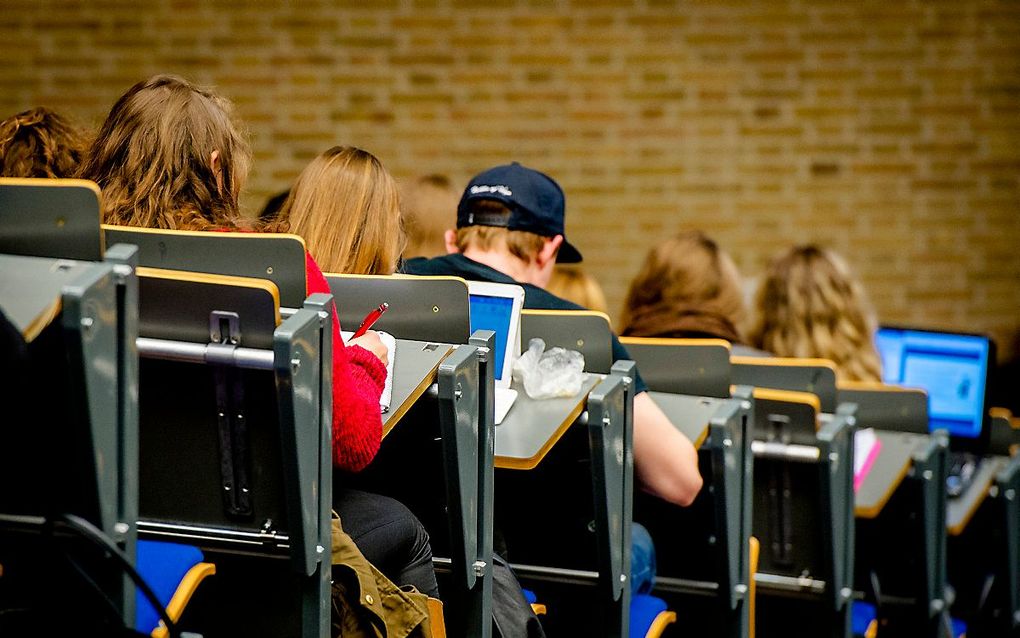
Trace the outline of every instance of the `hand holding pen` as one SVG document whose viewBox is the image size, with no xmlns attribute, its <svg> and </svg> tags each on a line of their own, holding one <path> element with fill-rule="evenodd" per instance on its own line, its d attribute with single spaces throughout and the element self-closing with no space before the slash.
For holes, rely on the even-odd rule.
<svg viewBox="0 0 1020 638">
<path fill-rule="evenodd" d="M 355 339 L 364 335 L 378 320 L 389 307 L 388 302 L 383 302 L 375 309 L 368 314 L 353 335 L 351 339 Z"/>
</svg>

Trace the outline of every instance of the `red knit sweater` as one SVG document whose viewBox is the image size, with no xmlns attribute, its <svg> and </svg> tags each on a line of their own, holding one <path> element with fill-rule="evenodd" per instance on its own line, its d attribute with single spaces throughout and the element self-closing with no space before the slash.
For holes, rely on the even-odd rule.
<svg viewBox="0 0 1020 638">
<path fill-rule="evenodd" d="M 379 402 L 386 378 L 386 368 L 376 356 L 367 350 L 358 346 L 346 347 L 341 339 L 339 321 L 334 313 L 333 328 L 333 422 L 332 426 L 333 462 L 336 468 L 350 472 L 357 472 L 365 468 L 378 452 L 382 434 L 381 412 Z M 307 293 L 330 293 L 328 283 L 310 254 L 306 254 L 306 269 Z"/>
</svg>

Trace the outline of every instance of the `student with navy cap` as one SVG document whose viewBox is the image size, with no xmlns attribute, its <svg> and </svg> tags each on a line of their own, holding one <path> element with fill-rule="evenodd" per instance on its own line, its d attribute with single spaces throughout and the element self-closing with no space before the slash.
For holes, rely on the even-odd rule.
<svg viewBox="0 0 1020 638">
<path fill-rule="evenodd" d="M 565 199 L 562 189 L 550 176 L 515 163 L 486 170 L 471 180 L 460 201 L 457 212 L 457 230 L 445 233 L 448 255 L 431 259 L 412 259 L 404 264 L 403 272 L 418 275 L 451 275 L 473 280 L 522 285 L 525 291 L 524 308 L 578 310 L 583 308 L 543 290 L 552 276 L 554 264 L 581 262 L 581 253 L 565 239 Z M 694 500 L 702 485 L 696 452 L 692 444 L 669 420 L 648 394 L 646 385 L 638 374 L 635 385 L 633 444 L 636 476 L 643 489 L 673 503 L 686 506 Z M 613 345 L 614 360 L 631 358 L 614 334 Z"/>
</svg>

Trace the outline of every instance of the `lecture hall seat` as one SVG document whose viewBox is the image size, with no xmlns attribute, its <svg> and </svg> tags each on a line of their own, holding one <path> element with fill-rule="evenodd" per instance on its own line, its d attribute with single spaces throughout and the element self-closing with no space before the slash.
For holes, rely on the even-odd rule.
<svg viewBox="0 0 1020 638">
<path fill-rule="evenodd" d="M 213 564 L 205 562 L 202 552 L 194 546 L 154 541 L 138 540 L 137 545 L 136 569 L 151 587 L 172 621 L 177 622 L 201 582 L 206 578 L 215 574 L 216 569 Z M 139 591 L 136 596 L 136 616 L 135 627 L 139 632 L 148 633 L 154 638 L 166 638 L 168 633 L 148 599 Z"/>
<path fill-rule="evenodd" d="M 634 637 L 657 638 L 661 636 L 666 627 L 676 621 L 676 613 L 667 609 L 666 602 L 660 598 L 645 594 L 633 594 L 630 607 L 630 622 L 629 636 Z"/>
</svg>

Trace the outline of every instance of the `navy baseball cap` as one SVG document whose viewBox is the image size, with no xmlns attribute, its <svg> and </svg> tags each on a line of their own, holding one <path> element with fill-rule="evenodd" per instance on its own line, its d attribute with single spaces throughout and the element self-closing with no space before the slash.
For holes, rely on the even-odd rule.
<svg viewBox="0 0 1020 638">
<path fill-rule="evenodd" d="M 576 263 L 582 261 L 582 254 L 566 240 L 564 227 L 565 197 L 559 185 L 547 175 L 514 162 L 508 165 L 497 166 L 479 174 L 472 179 L 465 190 L 458 206 L 457 227 L 477 226 L 498 226 L 528 232 L 547 237 L 563 234 L 564 240 L 557 255 L 557 263 Z M 489 200 L 503 203 L 511 212 L 510 216 L 472 213 L 468 204 L 480 200 Z"/>
</svg>

